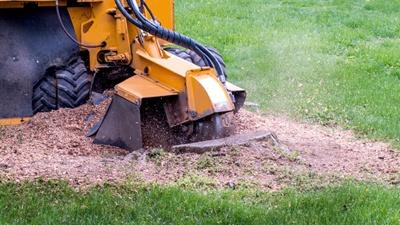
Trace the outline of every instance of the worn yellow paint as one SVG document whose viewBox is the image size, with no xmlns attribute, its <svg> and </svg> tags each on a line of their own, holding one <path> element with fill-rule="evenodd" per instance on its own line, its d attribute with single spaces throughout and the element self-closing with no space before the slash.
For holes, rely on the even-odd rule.
<svg viewBox="0 0 400 225">
<path fill-rule="evenodd" d="M 141 75 L 137 75 L 130 78 L 122 82 L 115 87 L 116 93 L 122 97 L 136 104 L 140 105 L 142 99 L 151 98 L 170 96 L 178 95 L 178 92 L 159 83 L 145 76 Z"/>
<path fill-rule="evenodd" d="M 107 43 L 106 47 L 100 48 L 88 49 L 89 53 L 91 70 L 95 70 L 99 66 L 98 55 L 101 51 L 106 52 L 105 57 L 105 61 L 117 61 L 121 64 L 130 64 L 132 60 L 132 52 L 131 45 L 139 34 L 139 30 L 127 21 L 121 13 L 116 8 L 114 0 L 103 0 L 105 1 L 91 3 L 91 7 L 72 7 L 68 8 L 77 36 L 82 43 L 93 44 L 99 44 L 103 42 Z M 157 0 L 148 0 L 149 6 L 159 22 L 164 26 L 170 29 L 174 29 L 174 23 L 173 0 L 165 0 L 161 1 Z"/>
<path fill-rule="evenodd" d="M 148 0 L 145 2 L 147 2 L 149 6 L 152 10 L 155 15 L 156 19 L 161 23 L 161 25 L 169 29 L 174 29 L 174 0 Z"/>
<path fill-rule="evenodd" d="M 28 117 L 25 117 L 21 118 L 4 118 L 0 119 L 0 126 L 17 125 L 30 121 L 30 118 Z"/>
<path fill-rule="evenodd" d="M 234 110 L 234 105 L 227 91 L 223 84 L 219 81 L 217 77 L 212 74 L 216 74 L 212 68 L 207 70 L 192 70 L 187 72 L 186 78 L 187 94 L 189 111 L 197 113 L 196 119 L 202 118 L 211 114 L 232 111 Z"/>
<path fill-rule="evenodd" d="M 98 60 L 99 53 L 104 52 L 105 61 L 116 61 L 120 64 L 124 64 L 129 65 L 132 60 L 132 53 L 131 44 L 139 34 L 139 30 L 131 24 L 127 22 L 123 15 L 117 10 L 114 0 L 76 0 L 85 4 L 80 7 L 68 7 L 68 11 L 70 15 L 77 39 L 84 44 L 94 45 L 104 43 L 108 44 L 104 47 L 86 49 L 89 51 L 89 66 L 92 71 L 96 70 L 101 64 Z M 165 27 L 172 29 L 174 28 L 174 0 L 146 0 L 149 6 L 159 22 Z M 0 0 L 0 8 L 22 8 L 27 3 L 37 3 L 39 7 L 44 7 L 55 6 L 55 0 Z M 60 5 L 67 6 L 67 0 L 60 0 Z M 166 44 L 166 42 L 161 43 Z"/>
<path fill-rule="evenodd" d="M 231 98 L 223 84 L 218 79 L 215 70 L 210 68 L 201 68 L 198 66 L 180 58 L 166 52 L 162 54 L 158 54 L 152 50 L 148 53 L 146 45 L 159 46 L 151 43 L 158 39 L 146 38 L 144 47 L 138 43 L 134 46 L 135 51 L 134 58 L 134 68 L 136 68 L 136 73 L 143 75 L 155 82 L 175 91 L 187 96 L 187 113 L 194 113 L 195 117 L 190 117 L 191 120 L 196 120 L 215 113 L 227 112 L 234 110 L 234 105 Z M 136 88 L 134 89 L 126 89 L 127 92 L 131 92 L 129 95 L 137 96 L 146 95 L 145 91 Z M 157 94 L 162 97 L 162 92 Z M 132 102 L 137 102 L 136 97 Z"/>
<path fill-rule="evenodd" d="M 35 3 L 40 7 L 48 7 L 55 6 L 55 0 L 0 0 L 0 8 L 22 8 L 28 3 Z M 66 0 L 60 0 L 59 3 L 61 5 L 66 5 Z"/>
<path fill-rule="evenodd" d="M 142 73 L 147 75 L 152 79 L 164 84 L 176 90 L 180 91 L 184 91 L 186 87 L 185 84 L 185 77 L 188 70 L 196 69 L 201 68 L 180 58 L 170 54 L 164 58 L 156 58 L 152 57 L 145 52 L 144 49 L 138 49 L 134 57 L 135 67 L 138 73 Z"/>
<path fill-rule="evenodd" d="M 173 55 L 163 50 L 162 45 L 168 43 L 147 33 L 143 33 L 136 27 L 129 23 L 116 7 L 114 0 L 77 0 L 83 3 L 80 7 L 67 7 L 78 40 L 83 43 L 92 45 L 106 43 L 104 47 L 81 49 L 89 53 L 89 69 L 95 71 L 105 64 L 111 62 L 123 65 L 130 66 L 135 69 L 135 76 L 117 85 L 115 89 L 117 94 L 139 105 L 142 99 L 177 95 L 186 97 L 179 99 L 180 111 L 190 115 L 182 116 L 183 120 L 196 120 L 215 113 L 228 112 L 234 110 L 234 105 L 226 88 L 218 79 L 214 69 L 200 67 Z M 149 6 L 159 22 L 165 27 L 174 30 L 174 0 L 146 0 Z M 54 0 L 19 1 L 11 0 L 0 0 L 0 7 L 14 5 L 21 8 L 26 2 L 36 2 L 40 5 L 54 5 Z M 16 124 L 22 119 L 9 119 L 7 120 L 0 120 L 0 124 Z M 66 0 L 60 2 L 65 5 Z"/>
</svg>

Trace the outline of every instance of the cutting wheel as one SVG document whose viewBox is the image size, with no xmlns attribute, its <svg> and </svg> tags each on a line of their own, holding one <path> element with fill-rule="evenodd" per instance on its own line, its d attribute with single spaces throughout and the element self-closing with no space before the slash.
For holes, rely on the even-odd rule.
<svg viewBox="0 0 400 225">
<path fill-rule="evenodd" d="M 215 139 L 226 137 L 231 135 L 234 133 L 233 118 L 233 112 L 229 112 L 222 114 L 215 114 L 185 126 L 184 128 L 189 138 L 189 142 L 196 142 Z"/>
</svg>

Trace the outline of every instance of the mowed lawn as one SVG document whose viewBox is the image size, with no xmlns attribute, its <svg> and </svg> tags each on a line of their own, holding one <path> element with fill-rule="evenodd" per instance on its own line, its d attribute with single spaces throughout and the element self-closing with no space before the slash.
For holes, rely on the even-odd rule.
<svg viewBox="0 0 400 225">
<path fill-rule="evenodd" d="M 386 139 L 400 145 L 399 105 L 400 99 L 400 0 L 394 0 L 247 0 L 175 0 L 177 30 L 221 50 L 227 61 L 230 79 L 248 90 L 250 101 L 259 103 L 264 112 L 282 114 L 325 124 L 338 124 L 374 138 Z M 355 225 L 364 224 L 400 224 L 400 188 L 371 184 L 347 183 L 334 187 L 287 190 L 269 193 L 251 189 L 233 190 L 198 190 L 180 186 L 164 187 L 139 184 L 100 187 L 78 192 L 61 182 L 38 182 L 17 184 L 0 181 L 0 224 L 35 224 L 39 225 L 54 224 L 155 224 L 285 224 L 314 225 L 333 224 Z"/>
<path fill-rule="evenodd" d="M 187 225 L 198 224 L 208 225 L 213 224 L 275 225 L 280 224 L 317 225 L 330 224 L 335 225 L 386 224 L 391 225 L 400 224 L 400 191 L 379 186 L 371 185 L 367 186 L 348 183 L 340 187 L 333 187 L 320 191 L 312 191 L 305 193 L 298 193 L 291 191 L 275 193 L 265 193 L 238 191 L 219 191 L 206 194 L 181 189 L 173 187 L 167 188 L 152 187 L 140 188 L 129 186 L 95 188 L 85 193 L 76 192 L 64 184 L 56 183 L 37 183 L 20 185 L 10 184 L 0 184 L 0 224 L 23 224 L 36 225 L 59 224 L 84 225 L 157 224 Z"/>
<path fill-rule="evenodd" d="M 226 58 L 230 79 L 248 90 L 250 96 L 249 100 L 259 103 L 262 109 L 268 112 L 288 114 L 295 117 L 333 125 L 338 124 L 344 127 L 354 129 L 373 138 L 384 139 L 400 144 L 400 0 L 228 0 L 177 0 L 176 4 L 177 18 L 177 30 L 199 39 L 204 43 L 214 46 L 220 50 Z"/>
</svg>

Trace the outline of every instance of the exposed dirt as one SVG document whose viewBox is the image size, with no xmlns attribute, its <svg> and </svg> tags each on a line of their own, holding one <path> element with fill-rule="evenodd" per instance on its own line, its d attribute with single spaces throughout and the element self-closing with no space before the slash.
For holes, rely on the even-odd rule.
<svg viewBox="0 0 400 225">
<path fill-rule="evenodd" d="M 112 147 L 92 144 L 92 139 L 85 136 L 90 127 L 100 119 L 110 101 L 108 100 L 98 106 L 86 105 L 76 109 L 65 109 L 48 113 L 39 113 L 29 123 L 13 127 L 0 127 L 0 175 L 6 179 L 19 181 L 37 179 L 64 179 L 76 186 L 99 184 L 106 182 L 119 182 L 134 177 L 143 181 L 169 184 L 174 182 L 183 183 L 189 179 L 192 182 L 204 182 L 204 178 L 210 185 L 219 186 L 255 185 L 268 189 L 278 189 L 294 183 L 306 183 L 310 181 L 320 184 L 348 177 L 365 180 L 377 180 L 395 184 L 400 183 L 400 155 L 387 144 L 360 139 L 351 132 L 340 129 L 300 123 L 284 117 L 268 115 L 263 116 L 244 110 L 236 116 L 238 133 L 254 130 L 266 129 L 274 132 L 280 141 L 250 143 L 249 145 L 225 148 L 217 152 L 212 152 L 201 155 L 191 153 L 178 155 L 154 148 L 130 154 L 124 150 Z M 148 133 L 156 139 L 161 131 L 157 128 Z"/>
<path fill-rule="evenodd" d="M 122 157 L 128 153 L 124 150 L 106 146 L 101 146 L 92 144 L 90 139 L 85 136 L 90 127 L 98 120 L 110 101 L 107 101 L 96 107 L 89 105 L 85 105 L 77 109 L 64 109 L 47 113 L 38 113 L 29 123 L 18 126 L 10 127 L 2 127 L 0 134 L 0 174 L 7 178 L 19 181 L 40 178 L 48 179 L 57 178 L 65 179 L 76 185 L 83 184 L 118 180 L 123 177 L 120 164 L 109 166 L 110 160 L 124 158 Z"/>
</svg>

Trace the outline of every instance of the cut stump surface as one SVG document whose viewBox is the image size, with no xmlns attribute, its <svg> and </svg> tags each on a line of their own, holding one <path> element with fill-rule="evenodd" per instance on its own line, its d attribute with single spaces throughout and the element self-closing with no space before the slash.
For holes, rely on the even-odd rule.
<svg viewBox="0 0 400 225">
<path fill-rule="evenodd" d="M 224 147 L 233 146 L 241 146 L 246 145 L 253 141 L 263 141 L 270 140 L 277 141 L 276 135 L 271 132 L 263 130 L 253 131 L 234 135 L 224 138 L 193 143 L 178 145 L 172 146 L 172 150 L 177 153 L 196 153 L 200 154 L 211 151 L 215 151 L 219 150 Z"/>
</svg>

